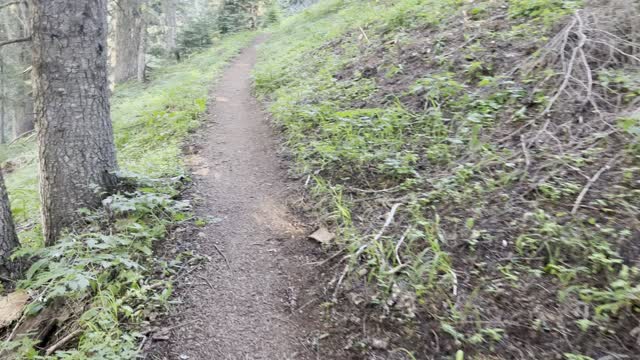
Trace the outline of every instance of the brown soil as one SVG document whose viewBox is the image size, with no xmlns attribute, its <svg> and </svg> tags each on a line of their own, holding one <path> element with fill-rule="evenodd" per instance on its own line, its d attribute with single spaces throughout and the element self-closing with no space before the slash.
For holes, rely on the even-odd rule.
<svg viewBox="0 0 640 360">
<path fill-rule="evenodd" d="M 176 252 L 191 249 L 211 260 L 181 278 L 176 291 L 178 305 L 164 322 L 164 336 L 156 336 L 148 348 L 153 349 L 149 357 L 155 359 L 298 359 L 316 358 L 307 344 L 312 325 L 295 310 L 302 305 L 301 301 L 315 295 L 305 293 L 301 287 L 310 280 L 305 276 L 306 264 L 314 260 L 310 254 L 319 250 L 316 245 L 306 239 L 309 229 L 289 209 L 287 204 L 291 196 L 291 187 L 276 149 L 277 142 L 270 126 L 258 103 L 251 94 L 250 71 L 256 60 L 256 47 L 261 40 L 244 50 L 227 70 L 213 92 L 205 125 L 194 148 L 199 149 L 187 157 L 187 163 L 192 167 L 195 186 L 192 196 L 196 205 L 197 216 L 209 220 L 203 228 L 183 231 L 192 234 L 173 244 Z"/>
</svg>

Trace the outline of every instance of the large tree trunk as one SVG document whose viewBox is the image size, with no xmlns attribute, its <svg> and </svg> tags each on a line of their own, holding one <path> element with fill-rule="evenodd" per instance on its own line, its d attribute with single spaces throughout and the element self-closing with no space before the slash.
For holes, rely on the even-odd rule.
<svg viewBox="0 0 640 360">
<path fill-rule="evenodd" d="M 112 126 L 110 115 L 109 92 L 107 74 L 107 0 L 32 0 L 33 50 L 33 79 L 37 135 L 38 139 L 41 203 L 45 241 L 49 245 L 55 242 L 62 229 L 76 219 L 78 209 L 100 206 L 100 195 L 98 190 L 108 188 L 114 184 L 115 178 L 114 172 L 117 168 Z"/>
<path fill-rule="evenodd" d="M 14 250 L 19 246 L 19 241 L 15 231 L 15 229 L 11 213 L 9 201 L 1 171 L 0 172 L 0 276 L 1 276 L 7 279 L 16 279 L 21 270 L 19 262 L 10 260 L 10 256 Z"/>
<path fill-rule="evenodd" d="M 176 17 L 176 5 L 175 0 L 163 0 L 164 9 L 165 21 L 166 30 L 165 37 L 167 52 L 170 56 L 174 56 L 176 51 L 177 24 Z"/>
<path fill-rule="evenodd" d="M 139 64 L 139 53 L 141 37 L 141 33 L 143 29 L 144 23 L 142 16 L 141 0 L 119 0 L 116 6 L 115 45 L 115 53 L 114 80 L 116 84 L 132 79 L 136 78 L 138 74 Z"/>
</svg>

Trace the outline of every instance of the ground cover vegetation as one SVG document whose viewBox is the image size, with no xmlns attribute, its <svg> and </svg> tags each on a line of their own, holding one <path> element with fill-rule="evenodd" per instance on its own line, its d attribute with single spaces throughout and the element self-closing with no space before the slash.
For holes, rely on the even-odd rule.
<svg viewBox="0 0 640 360">
<path fill-rule="evenodd" d="M 296 165 L 294 171 L 309 190 L 311 202 L 324 223 L 339 235 L 327 248 L 335 256 L 323 264 L 333 276 L 327 284 L 323 306 L 329 319 L 344 329 L 336 335 L 355 357 L 388 352 L 399 358 L 548 359 L 630 359 L 638 355 L 640 295 L 639 239 L 640 171 L 639 65 L 640 7 L 634 1 L 511 0 L 485 1 L 431 0 L 371 1 L 325 0 L 284 20 L 261 51 L 261 59 L 254 74 L 256 92 L 264 98 Z M 371 336 L 362 333 L 367 321 Z"/>
</svg>

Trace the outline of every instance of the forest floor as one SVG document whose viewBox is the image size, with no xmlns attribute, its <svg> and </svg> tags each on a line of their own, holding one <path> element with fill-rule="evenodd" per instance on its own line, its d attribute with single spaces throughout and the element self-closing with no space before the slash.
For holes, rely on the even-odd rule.
<svg viewBox="0 0 640 360">
<path fill-rule="evenodd" d="M 200 133 L 188 149 L 187 162 L 192 170 L 195 184 L 191 196 L 194 201 L 196 214 L 207 222 L 199 228 L 180 229 L 173 243 L 175 252 L 189 250 L 210 260 L 182 278 L 175 292 L 179 304 L 165 322 L 165 338 L 153 345 L 149 358 L 156 359 L 304 359 L 312 355 L 305 343 L 308 326 L 294 315 L 298 299 L 312 295 L 300 293 L 309 278 L 304 273 L 305 264 L 313 260 L 314 244 L 305 239 L 309 229 L 289 209 L 287 202 L 291 199 L 292 187 L 281 158 L 277 155 L 277 141 L 259 102 L 252 96 L 250 72 L 256 60 L 256 47 L 265 38 L 260 38 L 239 55 L 226 71 L 212 92 L 204 124 Z"/>
</svg>

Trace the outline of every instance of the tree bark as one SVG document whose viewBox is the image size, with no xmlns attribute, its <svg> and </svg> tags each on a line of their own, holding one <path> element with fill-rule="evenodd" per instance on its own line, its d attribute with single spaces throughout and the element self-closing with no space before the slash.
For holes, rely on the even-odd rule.
<svg viewBox="0 0 640 360">
<path fill-rule="evenodd" d="M 77 209 L 100 206 L 100 195 L 98 190 L 107 189 L 114 184 L 117 166 L 110 111 L 107 71 L 107 0 L 32 0 L 33 50 L 33 80 L 35 104 L 36 124 L 39 152 L 40 191 L 45 242 L 48 246 L 54 243 L 64 228 L 77 219 Z"/>
<path fill-rule="evenodd" d="M 141 0 L 119 0 L 116 5 L 115 44 L 115 53 L 114 80 L 116 84 L 132 79 L 137 77 L 139 66 L 139 54 L 141 35 L 144 23 L 142 16 Z"/>
<path fill-rule="evenodd" d="M 166 30 L 165 37 L 167 53 L 170 56 L 174 56 L 176 49 L 177 28 L 176 13 L 176 5 L 175 0 L 163 0 L 164 9 L 165 21 Z"/>
<path fill-rule="evenodd" d="M 1 170 L 0 173 L 0 274 L 3 278 L 14 280 L 20 274 L 21 268 L 19 261 L 11 261 L 10 257 L 13 251 L 19 247 L 19 241 L 15 231 L 15 229 L 11 213 L 10 205 Z"/>
</svg>

